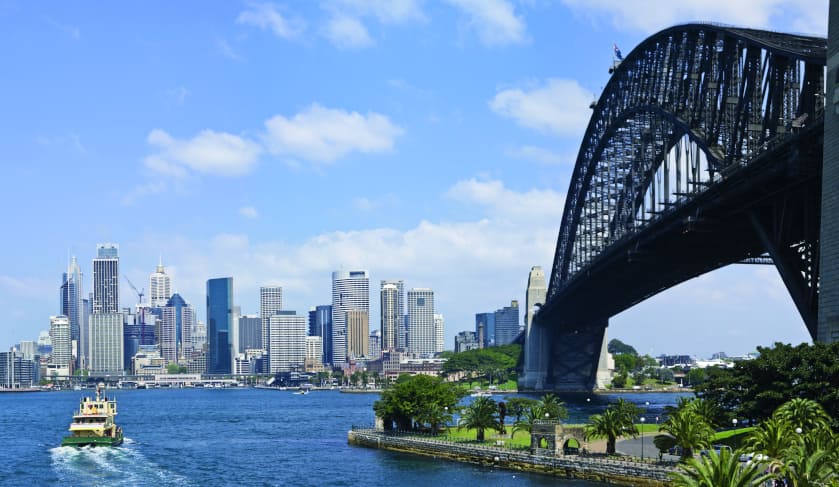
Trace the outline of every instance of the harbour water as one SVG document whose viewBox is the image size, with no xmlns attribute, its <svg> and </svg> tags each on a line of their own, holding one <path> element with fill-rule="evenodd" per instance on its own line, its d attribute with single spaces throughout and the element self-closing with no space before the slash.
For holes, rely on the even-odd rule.
<svg viewBox="0 0 839 487">
<path fill-rule="evenodd" d="M 81 395 L 92 391 L 67 391 L 44 393 L 0 394 L 0 438 L 3 442 L 4 461 L 0 463 L 0 485 L 131 486 L 135 485 L 178 486 L 276 485 L 281 486 L 347 486 L 392 484 L 396 478 L 401 486 L 451 485 L 592 487 L 597 484 L 522 473 L 351 446 L 347 444 L 347 430 L 353 425 L 371 425 L 374 420 L 372 405 L 378 394 L 343 394 L 336 391 L 318 391 L 298 396 L 289 391 L 236 388 L 232 389 L 186 389 L 110 390 L 118 402 L 117 423 L 125 429 L 125 445 L 114 449 L 59 447 Z M 615 397 L 594 396 L 566 398 L 572 422 L 583 421 Z M 637 394 L 623 397 L 640 404 L 650 401 L 650 414 L 677 400 L 677 394 Z"/>
</svg>

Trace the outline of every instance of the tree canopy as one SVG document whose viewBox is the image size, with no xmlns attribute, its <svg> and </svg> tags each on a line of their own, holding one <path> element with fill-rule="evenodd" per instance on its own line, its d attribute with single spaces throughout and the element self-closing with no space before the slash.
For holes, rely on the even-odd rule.
<svg viewBox="0 0 839 487">
<path fill-rule="evenodd" d="M 839 354 L 839 342 L 831 344 L 803 344 L 796 346 L 778 343 L 771 348 L 758 347 L 759 358 L 736 362 L 733 368 L 725 369 L 712 368 L 706 369 L 707 377 L 705 381 L 695 386 L 697 395 L 710 400 L 725 410 L 739 417 L 757 420 L 767 419 L 784 403 L 793 398 L 811 399 L 819 403 L 834 420 L 839 417 L 839 363 L 836 359 Z"/>
<path fill-rule="evenodd" d="M 448 422 L 456 406 L 465 393 L 462 389 L 452 383 L 444 382 L 441 378 L 422 375 L 413 376 L 401 375 L 393 386 L 383 391 L 379 400 L 375 401 L 373 408 L 377 416 L 382 419 L 385 429 L 389 430 L 394 428 L 407 430 L 426 426 L 435 431 L 440 425 Z"/>
<path fill-rule="evenodd" d="M 638 354 L 635 348 L 617 339 L 613 339 L 608 342 L 607 348 L 608 352 L 616 355 L 625 354 L 637 356 Z"/>
<path fill-rule="evenodd" d="M 472 376 L 497 376 L 511 372 L 515 369 L 521 350 L 521 346 L 517 344 L 470 350 L 458 353 L 444 352 L 441 356 L 448 359 L 442 366 L 443 373 L 448 374 L 463 372 Z"/>
</svg>

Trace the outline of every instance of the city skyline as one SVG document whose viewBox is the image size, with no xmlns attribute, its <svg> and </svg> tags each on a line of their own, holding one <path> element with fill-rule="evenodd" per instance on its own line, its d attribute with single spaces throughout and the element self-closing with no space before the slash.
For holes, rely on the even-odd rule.
<svg viewBox="0 0 839 487">
<path fill-rule="evenodd" d="M 433 2 L 235 2 L 173 5 L 41 5 L 11 1 L 0 8 L 10 76 L 0 81 L 8 116 L 2 123 L 3 163 L 13 184 L 0 197 L 8 224 L 22 237 L 1 243 L 0 302 L 9 319 L 0 330 L 0 344 L 34 339 L 57 313 L 56 290 L 73 254 L 89 277 L 96 242 L 119 242 L 121 274 L 143 284 L 158 262 L 164 263 L 174 291 L 194 304 L 202 322 L 205 281 L 215 276 L 235 277 L 237 304 L 250 313 L 258 309 L 259 286 L 283 285 L 286 307 L 301 312 L 330 302 L 330 271 L 365 267 L 374 281 L 393 278 L 435 290 L 435 306 L 446 315 L 446 349 L 459 331 L 474 330 L 474 315 L 525 300 L 528 269 L 537 265 L 550 274 L 565 191 L 592 102 L 606 83 L 614 44 L 627 55 L 639 42 L 664 27 L 697 19 L 788 32 L 826 33 L 827 1 L 790 1 L 660 4 L 651 9 L 637 2 L 449 1 Z M 608 335 L 636 345 L 641 353 L 742 354 L 775 341 L 809 341 L 805 328 L 773 267 L 739 267 L 714 272 L 659 295 L 611 319 Z M 51 219 L 54 209 L 33 195 L 63 195 L 70 218 Z M 370 301 L 370 330 L 379 327 L 377 288 Z M 118 308 L 133 306 L 135 298 L 123 284 Z M 683 329 L 695 330 L 691 341 L 685 341 Z"/>
</svg>

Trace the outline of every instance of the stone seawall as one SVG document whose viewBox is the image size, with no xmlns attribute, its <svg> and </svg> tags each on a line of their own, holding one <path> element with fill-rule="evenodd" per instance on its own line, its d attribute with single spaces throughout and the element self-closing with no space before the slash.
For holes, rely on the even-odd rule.
<svg viewBox="0 0 839 487">
<path fill-rule="evenodd" d="M 675 469 L 664 466 L 593 457 L 565 456 L 561 457 L 533 454 L 501 447 L 499 448 L 386 433 L 371 429 L 354 429 L 348 432 L 348 443 L 355 445 L 415 454 L 512 470 L 546 474 L 571 479 L 577 479 L 629 486 L 656 487 L 669 485 L 668 474 Z"/>
</svg>

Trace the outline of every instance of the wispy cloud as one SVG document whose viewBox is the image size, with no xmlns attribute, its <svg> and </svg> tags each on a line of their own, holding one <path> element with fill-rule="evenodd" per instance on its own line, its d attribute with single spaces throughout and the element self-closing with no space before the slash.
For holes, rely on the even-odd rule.
<svg viewBox="0 0 839 487">
<path fill-rule="evenodd" d="M 81 33 L 80 28 L 70 25 L 62 23 L 52 18 L 46 18 L 47 23 L 56 29 L 61 31 L 67 34 L 75 40 L 79 40 L 81 37 Z"/>
<path fill-rule="evenodd" d="M 244 57 L 243 57 L 237 52 L 233 48 L 226 40 L 222 39 L 218 39 L 216 45 L 218 50 L 221 55 L 225 57 L 234 61 L 240 62 L 244 61 Z"/>
<path fill-rule="evenodd" d="M 239 208 L 238 213 L 243 217 L 247 219 L 258 219 L 259 215 L 258 211 L 252 206 L 246 206 Z"/>
<path fill-rule="evenodd" d="M 180 105 L 184 104 L 187 98 L 191 93 L 188 89 L 181 85 L 175 88 L 166 91 L 166 95 L 173 100 L 176 104 Z"/>
<path fill-rule="evenodd" d="M 363 115 L 357 112 L 348 112 L 343 110 L 326 108 L 314 103 L 307 109 L 289 118 L 278 115 L 265 122 L 267 132 L 264 141 L 269 151 L 274 155 L 293 158 L 297 158 L 316 163 L 330 163 L 352 152 L 371 153 L 389 152 L 393 148 L 395 139 L 403 133 L 402 129 L 390 121 L 387 116 L 373 112 Z"/>
<path fill-rule="evenodd" d="M 232 134 L 207 130 L 202 131 L 191 139 L 178 139 L 159 129 L 154 129 L 148 134 L 148 143 L 159 151 L 155 154 L 147 157 L 144 162 L 148 168 L 167 176 L 182 177 L 186 175 L 188 170 L 200 173 L 228 176 L 244 175 L 252 170 L 262 149 L 257 143 Z"/>
<path fill-rule="evenodd" d="M 507 0 L 445 0 L 450 4 L 462 11 L 468 18 L 467 28 L 475 31 L 482 43 L 489 46 L 498 46 L 523 43 L 527 40 L 525 20 L 521 16 L 516 14 L 514 5 Z"/>
<path fill-rule="evenodd" d="M 275 35 L 281 38 L 288 39 L 292 39 L 297 37 L 305 30 L 305 23 L 300 17 L 288 17 L 281 14 L 277 5 L 270 3 L 251 3 L 247 9 L 241 12 L 237 18 L 236 22 L 240 24 L 252 25 L 264 30 L 269 30 Z"/>
<path fill-rule="evenodd" d="M 70 133 L 65 135 L 49 136 L 40 135 L 35 138 L 35 142 L 39 145 L 47 147 L 48 146 L 53 146 L 69 148 L 80 155 L 86 155 L 88 152 L 79 135 L 74 133 Z"/>
<path fill-rule="evenodd" d="M 342 49 L 359 49 L 371 46 L 373 42 L 366 28 L 357 17 L 343 16 L 335 16 L 329 19 L 323 29 L 324 36 L 335 46 Z"/>
<path fill-rule="evenodd" d="M 575 80 L 561 79 L 549 79 L 545 83 L 523 89 L 519 88 L 502 90 L 489 103 L 490 108 L 498 114 L 515 120 L 519 125 L 545 133 L 563 136 L 578 136 L 584 131 L 590 117 L 589 104 L 594 96 L 578 84 Z"/>
<path fill-rule="evenodd" d="M 650 34 L 674 24 L 689 21 L 712 21 L 758 28 L 770 28 L 781 24 L 785 30 L 792 30 L 825 35 L 827 31 L 827 14 L 828 2 L 820 0 L 684 0 L 677 2 L 666 0 L 561 0 L 577 15 L 595 21 L 601 18 L 609 19 L 616 28 L 628 31 L 638 31 Z"/>
<path fill-rule="evenodd" d="M 571 154 L 561 154 L 545 148 L 535 146 L 526 145 L 509 149 L 505 152 L 509 156 L 528 161 L 533 161 L 545 165 L 564 165 L 566 164 L 573 165 L 575 161 L 575 156 Z"/>
<path fill-rule="evenodd" d="M 370 47 L 375 43 L 364 20 L 372 18 L 383 24 L 389 25 L 396 24 L 402 24 L 413 21 L 425 21 L 426 17 L 418 0 L 327 0 L 321 2 L 321 6 L 328 14 L 328 18 L 320 31 L 332 44 L 341 49 L 360 49 Z"/>
</svg>

